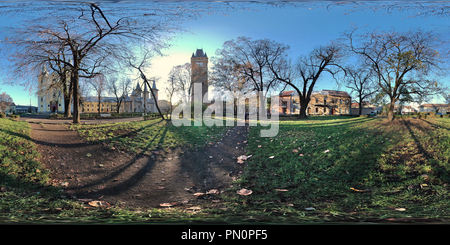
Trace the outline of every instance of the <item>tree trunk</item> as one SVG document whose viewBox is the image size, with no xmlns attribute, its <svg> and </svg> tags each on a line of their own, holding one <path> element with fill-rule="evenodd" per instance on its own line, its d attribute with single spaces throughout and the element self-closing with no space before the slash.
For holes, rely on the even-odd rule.
<svg viewBox="0 0 450 245">
<path fill-rule="evenodd" d="M 165 119 L 160 109 L 156 98 L 152 89 L 150 89 L 153 99 L 154 97 L 155 104 L 159 113 L 159 114 L 164 121 Z M 151 87 L 145 76 L 144 76 L 142 72 L 141 71 L 141 76 L 144 80 L 148 87 L 151 88 Z"/>
<path fill-rule="evenodd" d="M 362 103 L 359 103 L 359 115 L 363 114 L 362 113 Z"/>
<path fill-rule="evenodd" d="M 69 96 L 65 95 L 64 96 L 64 108 L 65 112 L 64 113 L 64 117 L 69 118 L 67 117 L 71 117 L 70 105 L 71 103 L 71 94 L 67 95 Z"/>
<path fill-rule="evenodd" d="M 101 102 L 101 98 L 102 97 L 98 96 L 98 113 L 100 116 L 101 111 L 100 113 Z"/>
<path fill-rule="evenodd" d="M 300 102 L 300 110 L 299 117 L 297 118 L 302 119 L 308 119 L 306 111 L 309 103 L 307 102 Z"/>
<path fill-rule="evenodd" d="M 73 107 L 74 111 L 73 118 L 73 124 L 79 124 L 80 122 L 79 104 L 80 100 L 79 95 L 79 85 L 78 64 L 76 63 L 76 59 L 74 59 L 74 69 L 71 76 L 71 80 L 73 88 Z"/>
<path fill-rule="evenodd" d="M 387 120 L 390 121 L 394 120 L 394 112 L 395 104 L 395 100 L 391 100 L 391 102 L 389 106 L 388 116 Z"/>
<path fill-rule="evenodd" d="M 117 105 L 117 113 L 120 113 L 121 102 L 118 102 Z"/>
</svg>

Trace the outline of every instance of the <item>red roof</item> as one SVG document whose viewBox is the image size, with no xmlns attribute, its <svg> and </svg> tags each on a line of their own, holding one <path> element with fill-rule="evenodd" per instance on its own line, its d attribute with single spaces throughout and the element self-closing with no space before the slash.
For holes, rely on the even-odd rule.
<svg viewBox="0 0 450 245">
<path fill-rule="evenodd" d="M 294 91 L 284 91 L 286 92 L 282 92 L 280 96 L 282 97 L 286 96 L 290 96 Z"/>
</svg>

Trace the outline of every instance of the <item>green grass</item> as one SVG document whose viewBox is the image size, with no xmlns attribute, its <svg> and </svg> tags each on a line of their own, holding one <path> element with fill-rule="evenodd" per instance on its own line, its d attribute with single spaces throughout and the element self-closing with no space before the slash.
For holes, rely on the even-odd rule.
<svg viewBox="0 0 450 245">
<path fill-rule="evenodd" d="M 220 207 L 206 206 L 195 212 L 177 208 L 163 209 L 133 210 L 114 207 L 109 209 L 86 208 L 79 202 L 66 198 L 59 188 L 48 185 L 49 173 L 36 159 L 40 157 L 29 137 L 31 127 L 25 122 L 13 121 L 9 119 L 0 119 L 0 144 L 2 157 L 0 203 L 0 219 L 4 221 L 29 221 L 38 222 L 62 220 L 76 222 L 103 222 L 107 223 L 136 222 L 203 222 L 207 221 L 288 223 L 305 222 L 382 220 L 401 218 L 428 218 L 448 220 L 450 207 L 450 118 L 412 119 L 405 125 L 401 119 L 393 124 L 385 124 L 382 119 L 353 117 L 312 117 L 308 120 L 281 119 L 279 135 L 272 138 L 260 138 L 261 127 L 251 127 L 248 142 L 247 155 L 254 155 L 246 161 L 246 166 L 240 178 L 221 197 Z M 159 150 L 182 146 L 201 147 L 211 141 L 220 139 L 226 127 L 174 127 L 164 121 L 156 120 L 111 124 L 71 126 L 89 141 L 99 141 L 122 150 L 129 146 L 131 152 L 144 154 L 148 151 Z M 252 189 L 253 193 L 248 196 L 239 196 L 235 192 L 242 188 Z"/>
<path fill-rule="evenodd" d="M 77 131 L 81 137 L 88 141 L 95 142 L 102 142 L 108 145 L 112 149 L 121 150 L 137 154 L 151 155 L 153 150 L 158 150 L 165 151 L 171 148 L 180 147 L 184 147 L 195 148 L 202 147 L 211 142 L 217 141 L 223 137 L 223 133 L 226 131 L 227 127 L 219 127 L 215 126 L 211 127 L 202 126 L 198 127 L 194 126 L 188 127 L 184 126 L 180 127 L 173 126 L 170 122 L 159 119 L 128 122 L 123 123 L 103 124 L 79 125 L 72 125 L 70 128 Z"/>
</svg>

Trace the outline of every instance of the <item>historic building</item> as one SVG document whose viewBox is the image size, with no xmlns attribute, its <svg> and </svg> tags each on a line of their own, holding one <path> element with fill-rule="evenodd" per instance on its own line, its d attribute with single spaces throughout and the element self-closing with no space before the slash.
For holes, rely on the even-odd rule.
<svg viewBox="0 0 450 245">
<path fill-rule="evenodd" d="M 56 73 L 49 74 L 44 66 L 44 69 L 38 77 L 38 112 L 43 113 L 53 113 L 57 112 L 62 113 L 64 112 L 64 97 L 60 89 L 56 87 L 50 88 L 55 79 L 59 79 Z M 158 90 L 154 81 L 151 90 L 152 90 L 156 98 L 152 98 L 151 92 L 146 84 L 143 84 L 144 90 L 142 90 L 140 84 L 137 83 L 136 87 L 132 92 L 131 96 L 127 96 L 121 105 L 120 112 L 144 112 L 144 108 L 147 113 L 153 113 L 158 112 L 155 103 L 158 99 Z M 83 97 L 81 100 L 81 113 L 98 113 L 98 97 Z M 117 104 L 114 97 L 101 97 L 100 106 L 100 113 L 106 113 L 117 112 Z"/>
<path fill-rule="evenodd" d="M 61 91 L 61 89 L 55 86 L 52 87 L 51 85 L 54 84 L 53 80 L 59 79 L 57 74 L 53 73 L 49 74 L 45 66 L 44 67 L 41 73 L 38 77 L 38 90 L 37 94 L 38 100 L 38 112 L 48 113 L 49 112 L 64 112 L 64 96 Z"/>
<path fill-rule="evenodd" d="M 192 87 L 191 102 L 194 102 L 195 86 L 193 85 L 198 84 L 201 84 L 202 91 L 201 96 L 202 94 L 202 101 L 206 94 L 207 97 L 208 91 L 208 58 L 206 52 L 204 54 L 203 49 L 197 49 L 195 53 L 192 54 L 191 59 L 191 79 L 193 86 Z"/>
<path fill-rule="evenodd" d="M 351 104 L 351 98 L 348 93 L 343 91 L 327 90 L 320 91 L 313 91 L 311 95 L 311 99 L 308 105 L 307 112 L 306 110 L 307 115 L 322 115 L 326 114 L 333 115 L 346 115 L 350 114 Z M 280 94 L 279 111 L 280 115 L 286 115 L 299 114 L 300 110 L 299 95 L 294 91 L 286 91 Z"/>
<path fill-rule="evenodd" d="M 158 90 L 156 85 L 154 80 L 151 89 L 155 95 L 156 98 L 153 98 L 151 93 L 146 83 L 143 83 L 144 89 L 142 92 L 141 87 L 138 82 L 136 87 L 132 93 L 131 96 L 126 98 L 122 103 L 123 112 L 144 112 L 144 107 L 146 108 L 145 111 L 148 113 L 154 113 L 158 112 L 155 103 L 158 99 Z"/>
<path fill-rule="evenodd" d="M 155 104 L 155 100 L 152 96 L 150 91 L 145 83 L 143 84 L 144 88 L 143 92 L 139 83 L 137 83 L 136 87 L 132 92 L 131 96 L 128 96 L 122 101 L 119 112 L 121 113 L 140 112 L 144 112 L 144 106 L 146 113 L 156 113 L 157 109 Z M 117 107 L 116 98 L 112 97 L 101 97 L 100 104 L 100 113 L 117 113 Z M 98 101 L 98 97 L 87 97 L 82 99 L 82 113 L 98 113 L 98 109 L 99 105 Z M 157 101 L 158 99 L 158 90 L 154 81 L 151 90 L 152 89 L 155 95 Z"/>
</svg>

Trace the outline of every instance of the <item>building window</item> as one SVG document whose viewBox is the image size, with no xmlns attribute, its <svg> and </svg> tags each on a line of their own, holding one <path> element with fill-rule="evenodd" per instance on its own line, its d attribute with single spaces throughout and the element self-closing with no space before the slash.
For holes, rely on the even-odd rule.
<svg viewBox="0 0 450 245">
<path fill-rule="evenodd" d="M 315 112 L 318 113 L 319 111 L 317 107 L 316 108 Z"/>
<path fill-rule="evenodd" d="M 342 104 L 342 99 L 340 99 L 340 104 Z"/>
<path fill-rule="evenodd" d="M 61 106 L 61 104 L 58 105 Z"/>
<path fill-rule="evenodd" d="M 43 106 L 44 105 L 41 105 L 41 109 Z"/>
<path fill-rule="evenodd" d="M 41 102 L 43 102 L 43 97 L 41 97 Z"/>
<path fill-rule="evenodd" d="M 324 108 L 324 113 L 328 112 L 327 111 L 327 108 Z"/>
<path fill-rule="evenodd" d="M 326 105 L 326 99 L 324 99 L 324 105 Z"/>
</svg>

